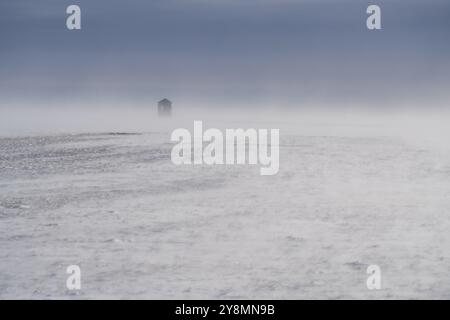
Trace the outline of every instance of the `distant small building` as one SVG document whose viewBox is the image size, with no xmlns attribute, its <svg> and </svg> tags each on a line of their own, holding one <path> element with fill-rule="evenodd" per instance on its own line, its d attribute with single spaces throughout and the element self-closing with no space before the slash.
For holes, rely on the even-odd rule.
<svg viewBox="0 0 450 320">
<path fill-rule="evenodd" d="M 158 115 L 162 117 L 166 117 L 171 115 L 172 109 L 172 102 L 166 98 L 158 102 Z"/>
</svg>

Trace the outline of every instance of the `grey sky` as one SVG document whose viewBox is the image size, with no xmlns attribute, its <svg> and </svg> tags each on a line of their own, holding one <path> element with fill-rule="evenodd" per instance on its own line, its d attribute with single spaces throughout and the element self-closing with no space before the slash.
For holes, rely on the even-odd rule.
<svg viewBox="0 0 450 320">
<path fill-rule="evenodd" d="M 261 103 L 342 105 L 355 103 L 380 105 L 397 103 L 408 104 L 445 104 L 449 101 L 450 69 L 450 0 L 414 0 L 367 1 L 363 0 L 283 0 L 182 0 L 70 0 L 0 0 L 0 92 L 3 101 L 42 101 L 95 99 L 136 102 L 156 99 L 165 96 L 192 103 L 234 103 L 256 105 Z M 82 31 L 68 31 L 65 26 L 66 6 L 77 3 L 82 9 Z M 382 9 L 382 31 L 370 31 L 365 28 L 366 9 L 369 4 L 379 4 Z"/>
</svg>

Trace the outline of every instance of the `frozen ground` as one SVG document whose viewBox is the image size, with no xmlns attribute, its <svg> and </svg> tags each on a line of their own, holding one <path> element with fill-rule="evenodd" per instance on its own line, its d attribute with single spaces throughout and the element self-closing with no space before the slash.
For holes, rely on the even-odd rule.
<svg viewBox="0 0 450 320">
<path fill-rule="evenodd" d="M 151 129 L 134 134 L 89 133 L 4 137 L 0 139 L 0 298 L 251 298 L 285 298 L 289 299 L 310 298 L 450 298 L 450 158 L 447 143 L 423 143 L 413 135 L 398 132 L 389 125 L 339 123 L 304 120 L 281 128 L 280 173 L 275 176 L 260 176 L 258 167 L 238 166 L 174 166 L 170 160 L 169 131 Z M 76 294 L 65 289 L 66 266 L 78 264 L 82 271 L 82 290 Z M 382 290 L 372 292 L 366 288 L 366 267 L 371 264 L 379 264 L 382 274 Z M 413 127 L 411 131 L 419 138 L 423 127 Z M 269 127 L 278 127 L 274 120 Z M 192 129 L 192 121 L 185 125 Z"/>
</svg>

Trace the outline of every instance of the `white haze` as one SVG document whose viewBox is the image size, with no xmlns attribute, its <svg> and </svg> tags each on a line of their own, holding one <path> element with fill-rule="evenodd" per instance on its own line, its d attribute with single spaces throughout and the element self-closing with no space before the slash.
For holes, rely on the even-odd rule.
<svg viewBox="0 0 450 320">
<path fill-rule="evenodd" d="M 6 137 L 36 135 L 122 132 L 127 133 L 152 132 L 167 132 L 180 127 L 192 129 L 193 120 L 202 120 L 206 127 L 227 128 L 280 128 L 286 135 L 293 132 L 304 135 L 372 135 L 395 136 L 417 144 L 429 144 L 445 150 L 448 144 L 450 111 L 442 108 L 429 108 L 425 110 L 406 106 L 402 108 L 392 109 L 383 109 L 337 106 L 330 108 L 310 105 L 297 108 L 275 105 L 252 107 L 236 105 L 221 106 L 209 105 L 201 107 L 189 105 L 175 106 L 172 118 L 158 118 L 155 107 L 144 106 L 137 104 L 131 106 L 104 104 L 94 104 L 85 103 L 81 105 L 66 105 L 62 107 L 54 104 L 50 106 L 42 105 L 25 106 L 21 104 L 0 106 L 0 136 Z"/>
</svg>

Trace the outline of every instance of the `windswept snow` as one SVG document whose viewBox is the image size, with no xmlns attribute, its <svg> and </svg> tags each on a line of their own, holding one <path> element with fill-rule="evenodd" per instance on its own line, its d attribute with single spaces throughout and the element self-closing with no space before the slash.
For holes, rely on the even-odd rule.
<svg viewBox="0 0 450 320">
<path fill-rule="evenodd" d="M 129 134 L 92 133 L 0 138 L 0 298 L 226 298 L 309 298 L 450 298 L 450 156 L 445 144 L 424 143 L 408 134 L 401 134 L 394 125 L 352 125 L 347 123 L 313 122 L 304 120 L 308 125 L 283 125 L 280 132 L 280 172 L 274 176 L 260 176 L 258 166 L 174 166 L 170 159 L 170 130 Z M 80 265 L 82 274 L 82 290 L 75 293 L 66 289 L 66 266 Z M 382 290 L 368 290 L 366 268 L 372 264 L 380 265 L 382 275 Z M 276 121 L 261 126 L 277 127 Z M 231 128 L 251 125 L 239 123 Z"/>
</svg>

